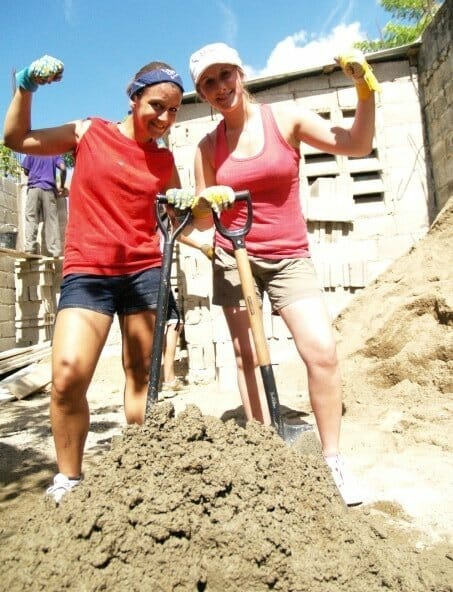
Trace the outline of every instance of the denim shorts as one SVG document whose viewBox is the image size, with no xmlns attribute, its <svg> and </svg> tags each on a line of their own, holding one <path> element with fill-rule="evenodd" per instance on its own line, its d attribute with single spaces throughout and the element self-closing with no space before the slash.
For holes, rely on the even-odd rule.
<svg viewBox="0 0 453 592">
<path fill-rule="evenodd" d="M 83 274 L 69 274 L 62 281 L 58 310 L 69 308 L 82 308 L 91 310 L 111 316 L 129 314 L 151 309 L 155 310 L 157 305 L 161 268 L 157 267 L 135 273 L 117 276 L 106 276 Z M 174 297 L 170 292 L 169 310 Z"/>
</svg>

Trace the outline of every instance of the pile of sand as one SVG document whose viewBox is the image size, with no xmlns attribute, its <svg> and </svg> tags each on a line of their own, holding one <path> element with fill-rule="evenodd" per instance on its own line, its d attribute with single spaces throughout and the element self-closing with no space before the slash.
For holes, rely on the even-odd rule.
<svg viewBox="0 0 453 592">
<path fill-rule="evenodd" d="M 48 499 L 18 532 L 12 533 L 3 543 L 0 577 L 3 589 L 11 591 L 42 590 L 59 592 L 63 590 L 118 591 L 262 591 L 370 592 L 387 590 L 410 592 L 439 591 L 433 575 L 415 552 L 404 544 L 390 545 L 385 530 L 376 526 L 365 514 L 346 509 L 339 497 L 320 454 L 303 454 L 284 443 L 272 429 L 253 423 L 242 429 L 232 421 L 225 422 L 201 414 L 197 407 L 191 406 L 175 417 L 173 406 L 167 402 L 154 407 L 145 426 L 127 428 L 81 486 L 63 500 L 57 509 Z"/>
<path fill-rule="evenodd" d="M 154 407 L 145 427 L 128 427 L 90 471 L 86 481 L 56 508 L 49 501 L 23 500 L 20 511 L 36 514 L 0 527 L 1 547 L 0 581 L 3 589 L 11 591 L 99 591 L 256 592 L 272 590 L 286 592 L 368 592 L 381 591 L 420 592 L 452 592 L 452 551 L 441 547 L 436 555 L 417 551 L 408 530 L 382 519 L 386 497 L 379 503 L 348 510 L 343 506 L 321 455 L 288 447 L 271 429 L 252 423 L 243 428 L 232 422 L 205 416 L 193 404 L 175 418 L 173 405 L 164 402 Z M 365 431 L 363 442 L 376 448 L 374 456 L 386 479 L 403 480 L 404 459 L 395 465 L 395 454 L 404 454 L 419 474 L 409 495 L 415 499 L 432 485 L 440 495 L 428 499 L 448 500 L 446 469 L 451 461 L 451 394 L 453 383 L 452 293 L 453 200 L 450 201 L 425 238 L 359 295 L 337 321 L 347 418 Z M 439 507 L 440 523 L 448 514 L 446 507 Z M 385 495 L 395 484 L 385 481 Z M 382 460 L 385 455 L 391 457 L 390 467 Z M 299 359 L 294 368 L 300 373 Z"/>
</svg>

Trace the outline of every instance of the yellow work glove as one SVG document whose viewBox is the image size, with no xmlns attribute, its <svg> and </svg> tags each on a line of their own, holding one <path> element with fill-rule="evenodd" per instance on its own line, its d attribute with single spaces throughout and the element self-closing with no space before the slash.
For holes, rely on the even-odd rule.
<svg viewBox="0 0 453 592">
<path fill-rule="evenodd" d="M 198 201 L 197 205 L 200 205 L 201 200 L 207 202 L 213 211 L 219 214 L 224 210 L 232 207 L 235 200 L 235 192 L 230 186 L 217 185 L 215 186 L 208 187 L 203 190 L 198 197 Z"/>
<path fill-rule="evenodd" d="M 171 188 L 166 191 L 166 197 L 170 205 L 179 210 L 185 210 L 189 208 L 192 208 L 196 200 L 195 196 L 191 190 L 184 189 L 178 188 Z"/>
<path fill-rule="evenodd" d="M 365 100 L 375 91 L 380 92 L 381 88 L 376 78 L 370 65 L 367 63 L 363 53 L 359 50 L 352 50 L 350 53 L 339 56 L 335 59 L 336 63 L 341 67 L 345 75 L 354 81 L 359 99 Z"/>
</svg>

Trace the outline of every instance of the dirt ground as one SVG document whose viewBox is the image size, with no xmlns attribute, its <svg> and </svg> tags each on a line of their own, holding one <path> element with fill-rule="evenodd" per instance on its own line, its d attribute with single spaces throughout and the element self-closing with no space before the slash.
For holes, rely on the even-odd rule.
<svg viewBox="0 0 453 592">
<path fill-rule="evenodd" d="M 89 391 L 92 422 L 87 447 L 84 483 L 56 509 L 42 494 L 56 470 L 48 417 L 48 393 L 41 393 L 23 400 L 0 405 L 0 590 L 64 591 L 242 591 L 328 592 L 419 591 L 445 592 L 453 590 L 453 554 L 452 359 L 452 286 L 453 204 L 451 200 L 425 238 L 359 295 L 336 322 L 344 388 L 343 451 L 363 487 L 365 504 L 348 510 L 343 505 L 318 452 L 304 440 L 290 448 L 269 428 L 245 423 L 238 393 L 218 393 L 213 385 L 192 386 L 173 400 L 157 405 L 145 427 L 125 427 L 122 412 L 122 378 L 117 344 L 106 348 Z M 295 356 L 275 372 L 285 419 L 314 424 L 301 365 Z"/>
</svg>

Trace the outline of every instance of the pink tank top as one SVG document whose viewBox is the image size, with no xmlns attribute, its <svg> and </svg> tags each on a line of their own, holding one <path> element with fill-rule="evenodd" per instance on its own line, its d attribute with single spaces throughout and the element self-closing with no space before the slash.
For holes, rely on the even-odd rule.
<svg viewBox="0 0 453 592">
<path fill-rule="evenodd" d="M 310 257 L 306 225 L 301 209 L 299 190 L 299 172 L 300 152 L 285 141 L 278 128 L 269 105 L 261 105 L 261 113 L 264 132 L 264 147 L 258 154 L 249 158 L 238 158 L 229 154 L 226 138 L 224 121 L 219 123 L 216 132 L 215 167 L 217 184 L 231 186 L 235 191 L 250 190 L 253 207 L 253 221 L 251 229 L 246 238 L 247 253 L 261 258 L 274 259 Z M 246 218 L 246 205 L 242 202 L 237 202 L 232 209 L 222 213 L 222 224 L 231 230 L 244 226 Z M 215 241 L 217 245 L 231 252 L 232 248 L 231 241 L 224 238 L 216 231 Z"/>
</svg>

